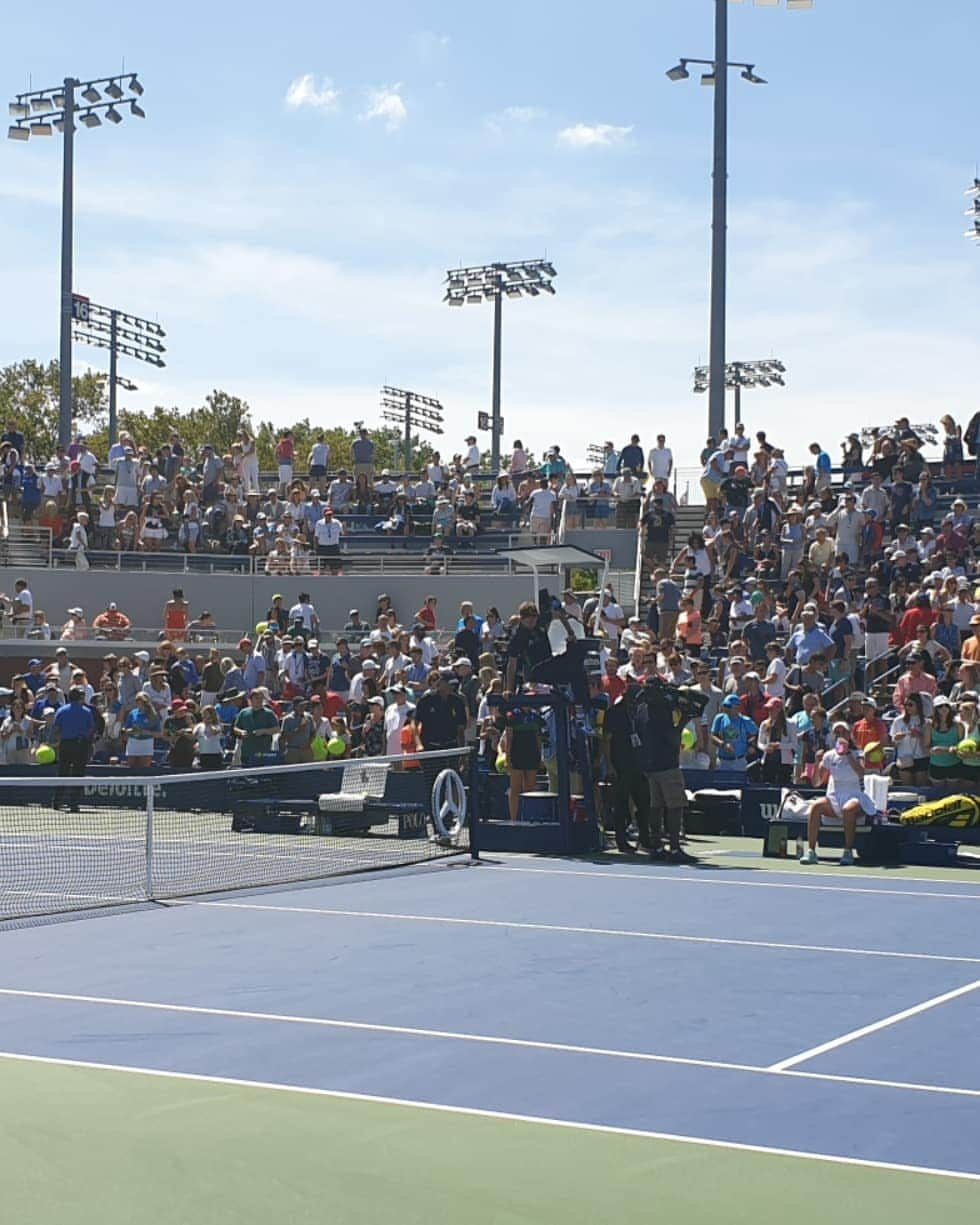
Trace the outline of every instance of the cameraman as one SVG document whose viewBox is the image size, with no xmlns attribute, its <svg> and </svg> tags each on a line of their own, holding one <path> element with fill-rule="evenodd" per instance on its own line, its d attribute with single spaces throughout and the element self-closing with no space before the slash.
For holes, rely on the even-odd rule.
<svg viewBox="0 0 980 1225">
<path fill-rule="evenodd" d="M 628 841 L 627 832 L 630 821 L 630 803 L 634 807 L 640 843 L 647 850 L 651 849 L 649 822 L 650 792 L 641 761 L 639 733 L 636 726 L 637 702 L 641 687 L 631 678 L 623 694 L 613 703 L 606 713 L 603 726 L 605 734 L 603 747 L 612 778 L 613 790 L 615 842 L 620 853 L 634 854 L 637 849 Z"/>
<path fill-rule="evenodd" d="M 640 693 L 636 708 L 635 723 L 640 763 L 648 784 L 650 809 L 651 859 L 665 859 L 674 864 L 698 862 L 695 857 L 688 854 L 680 848 L 681 824 L 687 801 L 684 779 L 679 767 L 680 731 L 674 720 L 674 707 L 670 691 L 662 682 L 648 679 Z M 663 839 L 665 824 L 670 848 L 665 854 Z"/>
</svg>

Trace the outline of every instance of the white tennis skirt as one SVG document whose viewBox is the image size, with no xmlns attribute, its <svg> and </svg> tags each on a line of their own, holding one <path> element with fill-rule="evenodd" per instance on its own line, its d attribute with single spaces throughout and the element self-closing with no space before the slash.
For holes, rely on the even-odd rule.
<svg viewBox="0 0 980 1225">
<path fill-rule="evenodd" d="M 827 798 L 834 812 L 834 818 L 825 818 L 825 821 L 834 820 L 842 820 L 844 805 L 856 799 L 860 802 L 862 811 L 866 816 L 875 816 L 877 811 L 874 803 L 870 796 L 861 789 L 857 788 L 848 788 L 848 789 L 834 793 L 828 791 Z"/>
</svg>

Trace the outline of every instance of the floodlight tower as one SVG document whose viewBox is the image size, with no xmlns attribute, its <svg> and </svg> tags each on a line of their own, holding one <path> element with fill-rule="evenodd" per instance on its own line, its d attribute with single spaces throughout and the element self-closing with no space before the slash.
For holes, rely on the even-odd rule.
<svg viewBox="0 0 980 1225">
<path fill-rule="evenodd" d="M 411 433 L 413 425 L 421 430 L 438 435 L 443 433 L 443 407 L 439 400 L 406 390 L 384 385 L 381 392 L 382 419 L 404 426 L 404 446 L 403 467 L 406 474 L 411 470 L 412 450 L 412 440 Z"/>
<path fill-rule="evenodd" d="M 165 332 L 158 324 L 91 302 L 86 296 L 72 295 L 73 340 L 109 350 L 109 445 L 113 445 L 117 440 L 117 415 L 116 386 L 127 386 L 128 381 L 117 375 L 117 359 L 120 354 L 160 368 L 166 366 L 161 356 L 166 350 L 162 342 Z M 135 390 L 133 383 L 126 389 Z"/>
<path fill-rule="evenodd" d="M 715 0 L 715 39 L 714 54 L 711 60 L 684 58 L 666 74 L 672 82 L 690 78 L 689 64 L 705 65 L 709 69 L 700 76 L 702 85 L 714 88 L 713 185 L 710 329 L 710 369 L 713 376 L 710 388 L 708 434 L 716 438 L 724 423 L 725 403 L 725 381 L 724 377 L 726 338 L 728 123 L 728 69 L 739 68 L 743 79 L 752 85 L 764 85 L 766 81 L 754 73 L 755 64 L 731 63 L 728 58 L 728 0 Z M 813 0 L 786 0 L 787 10 L 811 9 Z M 753 0 L 759 6 L 776 7 L 780 0 Z"/>
<path fill-rule="evenodd" d="M 761 361 L 727 363 L 725 367 L 725 388 L 734 388 L 734 425 L 741 423 L 741 391 L 743 387 L 752 388 L 756 387 L 785 386 L 786 367 L 782 362 L 775 359 L 768 359 Z M 711 385 L 711 372 L 709 366 L 697 366 L 694 371 L 694 393 L 703 393 L 709 390 Z M 712 435 L 717 440 L 719 435 Z"/>
<path fill-rule="evenodd" d="M 971 186 L 964 193 L 974 201 L 971 206 L 964 215 L 972 219 L 970 229 L 965 232 L 965 236 L 973 240 L 980 246 L 980 178 L 976 178 Z"/>
<path fill-rule="evenodd" d="M 72 361 L 71 344 L 72 322 L 73 232 L 73 172 L 75 116 L 88 128 L 102 126 L 102 116 L 116 126 L 123 121 L 122 107 L 128 107 L 132 116 L 145 119 L 145 112 L 136 100 L 145 92 L 135 73 L 128 72 L 109 77 L 83 81 L 67 76 L 61 86 L 44 90 L 33 90 L 18 94 L 9 104 L 9 114 L 15 121 L 8 129 L 8 138 L 24 142 L 33 137 L 51 136 L 55 128 L 63 136 L 61 266 L 59 329 L 60 384 L 59 389 L 59 444 L 69 446 L 72 429 Z"/>
<path fill-rule="evenodd" d="M 454 269 L 447 273 L 444 301 L 451 306 L 460 306 L 492 300 L 494 305 L 493 352 L 492 363 L 491 470 L 495 476 L 499 474 L 500 466 L 501 404 L 501 366 L 502 300 L 505 295 L 510 298 L 535 297 L 543 293 L 554 295 L 556 291 L 552 282 L 557 273 L 552 263 L 546 260 L 534 260 Z"/>
</svg>

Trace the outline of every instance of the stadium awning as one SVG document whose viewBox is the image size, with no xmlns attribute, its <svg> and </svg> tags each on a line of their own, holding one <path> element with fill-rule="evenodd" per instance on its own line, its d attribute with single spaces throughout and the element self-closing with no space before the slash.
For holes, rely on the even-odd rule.
<svg viewBox="0 0 980 1225">
<path fill-rule="evenodd" d="M 534 598 L 538 600 L 539 590 L 539 570 L 543 568 L 558 567 L 577 567 L 599 569 L 602 573 L 600 583 L 604 582 L 609 564 L 608 559 L 577 546 L 565 545 L 529 546 L 495 550 L 496 555 L 503 557 L 517 564 L 526 566 L 532 570 L 534 582 Z"/>
<path fill-rule="evenodd" d="M 553 546 L 530 546 L 495 550 L 496 555 L 533 568 L 549 566 L 603 568 L 607 563 L 604 557 L 576 546 L 563 545 Z"/>
</svg>

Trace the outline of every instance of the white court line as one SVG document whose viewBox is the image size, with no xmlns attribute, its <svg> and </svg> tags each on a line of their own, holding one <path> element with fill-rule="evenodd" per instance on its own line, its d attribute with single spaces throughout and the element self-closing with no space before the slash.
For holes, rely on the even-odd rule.
<svg viewBox="0 0 980 1225">
<path fill-rule="evenodd" d="M 658 874 L 625 870 L 621 871 L 513 867 L 506 863 L 494 863 L 494 870 L 543 875 L 561 875 L 626 880 L 637 884 L 651 881 L 714 886 L 773 889 L 819 892 L 835 892 L 875 896 L 881 895 L 935 898 L 980 902 L 980 892 L 970 894 L 883 888 L 868 889 L 844 886 L 719 879 L 684 873 Z M 765 869 L 767 874 L 780 873 L 803 876 L 803 873 L 786 873 L 778 869 Z M 940 883 L 927 878 L 905 878 L 926 883 Z M 860 879 L 880 880 L 880 877 L 867 874 Z M 849 878 L 854 879 L 857 874 L 848 873 Z"/>
<path fill-rule="evenodd" d="M 596 1057 L 737 1072 L 768 1076 L 778 1076 L 943 1095 L 980 1098 L 980 1089 L 866 1078 L 829 1073 L 804 1072 L 757 1065 L 570 1044 L 539 1041 L 500 1036 L 297 1015 L 231 1009 L 11 988 L 0 988 L 0 996 L 98 1005 L 228 1018 L 415 1037 L 585 1055 Z"/>
<path fill-rule="evenodd" d="M 837 1038 L 807 1050 L 770 1066 L 771 1071 L 785 1071 L 793 1068 L 799 1064 L 885 1029 L 975 991 L 980 987 L 980 979 L 930 999 L 873 1023 L 847 1033 Z"/>
<path fill-rule="evenodd" d="M 167 905 L 315 915 L 327 917 L 357 918 L 560 933 L 671 942 L 770 949 L 787 951 L 812 952 L 868 957 L 980 965 L 980 957 L 972 957 L 871 949 L 841 946 L 829 946 L 618 929 L 499 920 L 312 907 L 288 906 L 239 902 L 168 899 Z"/>
<path fill-rule="evenodd" d="M 786 1157 L 809 1161 L 974 1182 L 980 1182 L 980 1173 L 919 1166 L 692 1136 L 461 1106 L 338 1090 L 113 1064 L 31 1055 L 0 1051 L 0 1059 L 51 1066 L 72 1067 L 251 1089 L 256 1089 L 383 1105 L 472 1117 L 660 1141 L 769 1156 Z"/>
</svg>

